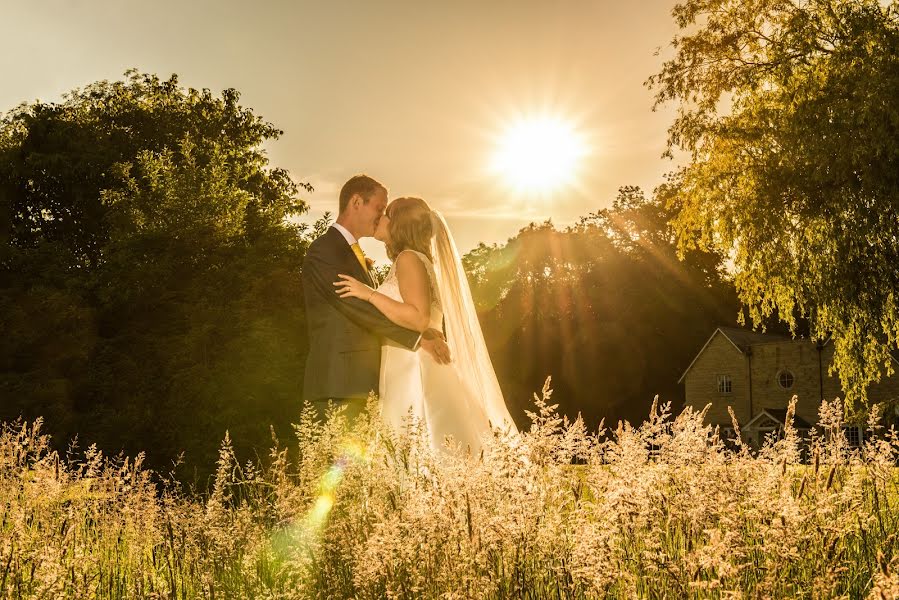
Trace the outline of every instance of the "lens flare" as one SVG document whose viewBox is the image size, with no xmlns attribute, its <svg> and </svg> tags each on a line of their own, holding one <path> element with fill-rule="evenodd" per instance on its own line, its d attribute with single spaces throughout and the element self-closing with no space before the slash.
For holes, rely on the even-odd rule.
<svg viewBox="0 0 899 600">
<path fill-rule="evenodd" d="M 340 446 L 340 450 L 335 460 L 321 476 L 318 483 L 318 494 L 305 514 L 294 523 L 274 532 L 271 539 L 271 548 L 283 558 L 300 550 L 303 555 L 319 540 L 331 511 L 336 501 L 338 489 L 346 474 L 348 468 L 355 464 L 362 464 L 368 462 L 369 458 L 367 450 L 358 439 L 347 439 Z"/>
</svg>

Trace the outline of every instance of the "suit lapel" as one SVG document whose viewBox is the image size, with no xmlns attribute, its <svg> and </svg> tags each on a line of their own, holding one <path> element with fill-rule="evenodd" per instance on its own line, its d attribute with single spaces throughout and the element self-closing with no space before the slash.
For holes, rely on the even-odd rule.
<svg viewBox="0 0 899 600">
<path fill-rule="evenodd" d="M 366 277 L 368 285 L 373 288 L 377 287 L 374 281 L 374 278 L 370 270 L 366 269 L 365 272 Z"/>
<path fill-rule="evenodd" d="M 356 255 L 339 230 L 333 227 L 329 227 L 329 232 L 334 240 L 334 244 L 340 248 L 344 263 L 349 267 L 347 274 L 352 275 L 364 282 L 371 287 L 375 287 L 373 278 L 367 268 L 363 269 Z"/>
<path fill-rule="evenodd" d="M 363 274 L 361 280 L 371 287 L 375 287 L 370 271 L 366 268 L 367 269 L 362 269 L 360 263 L 353 252 L 353 261 L 357 266 L 359 272 Z"/>
</svg>

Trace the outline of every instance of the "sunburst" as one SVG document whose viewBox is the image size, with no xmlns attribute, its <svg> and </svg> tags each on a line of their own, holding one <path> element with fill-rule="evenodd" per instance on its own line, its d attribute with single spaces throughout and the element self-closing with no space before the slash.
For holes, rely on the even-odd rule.
<svg viewBox="0 0 899 600">
<path fill-rule="evenodd" d="M 510 125 L 499 137 L 491 165 L 491 172 L 502 177 L 505 183 L 517 191 L 545 194 L 577 183 L 581 161 L 590 152 L 585 137 L 569 122 L 561 118 L 552 116 L 539 116 L 519 119 Z"/>
</svg>

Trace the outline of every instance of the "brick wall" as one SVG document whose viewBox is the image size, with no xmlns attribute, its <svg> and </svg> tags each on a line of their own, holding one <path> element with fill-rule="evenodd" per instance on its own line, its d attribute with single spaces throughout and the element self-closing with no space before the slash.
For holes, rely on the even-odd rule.
<svg viewBox="0 0 899 600">
<path fill-rule="evenodd" d="M 817 423 L 818 411 L 822 397 L 830 400 L 844 396 L 838 378 L 827 374 L 833 358 L 833 344 L 828 344 L 822 348 L 820 358 L 822 371 L 819 379 L 819 354 L 815 343 L 807 340 L 778 341 L 755 344 L 751 346 L 751 358 L 743 354 L 719 331 L 712 339 L 684 377 L 686 404 L 699 411 L 711 402 L 707 422 L 729 426 L 731 421 L 726 407 L 731 405 L 740 423 L 745 424 L 763 408 L 785 409 L 793 394 L 798 396 L 797 415 L 811 424 Z M 899 365 L 894 362 L 892 367 L 898 372 L 869 388 L 869 399 L 872 403 L 891 402 L 896 405 L 899 398 Z M 730 375 L 732 382 L 732 394 L 718 393 L 717 379 L 718 374 Z M 779 375 L 786 370 L 793 374 L 793 386 L 786 390 L 780 385 Z M 750 362 L 752 371 L 751 406 L 750 401 L 748 374 Z"/>
<path fill-rule="evenodd" d="M 746 358 L 724 335 L 718 332 L 714 336 L 705 349 L 697 358 L 684 379 L 686 404 L 700 411 L 709 403 L 713 403 L 706 418 L 710 423 L 730 425 L 731 420 L 726 406 L 731 405 L 740 423 L 749 421 L 749 413 L 747 375 L 748 370 Z M 722 394 L 718 392 L 717 378 L 719 374 L 730 375 L 732 382 L 732 394 Z"/>
<path fill-rule="evenodd" d="M 755 415 L 762 408 L 782 409 L 786 407 L 791 397 L 797 394 L 797 415 L 811 424 L 817 423 L 818 410 L 822 398 L 818 351 L 815 344 L 807 340 L 794 340 L 757 344 L 752 346 L 752 371 L 753 393 L 752 398 Z M 838 380 L 827 375 L 827 368 L 833 348 L 829 345 L 823 349 L 821 358 L 823 369 L 823 397 L 831 399 L 841 394 Z M 793 374 L 793 386 L 786 390 L 780 385 L 779 376 L 786 371 Z"/>
</svg>

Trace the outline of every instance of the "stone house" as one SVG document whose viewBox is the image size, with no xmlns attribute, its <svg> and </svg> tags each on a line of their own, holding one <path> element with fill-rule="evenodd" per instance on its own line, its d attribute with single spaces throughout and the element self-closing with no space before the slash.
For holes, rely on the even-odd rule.
<svg viewBox="0 0 899 600">
<path fill-rule="evenodd" d="M 685 384 L 685 404 L 699 411 L 711 403 L 707 418 L 712 425 L 720 425 L 723 431 L 732 432 L 731 421 L 727 407 L 732 407 L 745 439 L 756 448 L 767 432 L 775 431 L 783 425 L 789 400 L 794 395 L 798 396 L 795 425 L 798 429 L 807 431 L 818 419 L 818 409 L 822 400 L 844 396 L 838 378 L 827 375 L 833 356 L 833 345 L 828 341 L 819 344 L 807 339 L 720 326 L 713 333 L 678 381 Z M 899 376 L 895 374 L 870 387 L 868 393 L 872 403 L 885 402 L 893 406 L 899 398 Z M 862 441 L 864 433 L 859 427 L 848 427 L 846 432 L 850 443 L 858 445 Z"/>
</svg>

